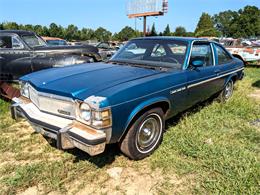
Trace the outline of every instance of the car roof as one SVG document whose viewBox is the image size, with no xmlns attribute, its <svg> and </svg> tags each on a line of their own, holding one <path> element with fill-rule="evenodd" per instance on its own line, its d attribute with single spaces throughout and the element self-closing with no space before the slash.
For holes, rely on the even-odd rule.
<svg viewBox="0 0 260 195">
<path fill-rule="evenodd" d="M 0 35 L 1 33 L 5 33 L 18 34 L 19 36 L 28 35 L 35 35 L 35 33 L 31 31 L 19 30 L 0 30 Z"/>
<path fill-rule="evenodd" d="M 187 37 L 182 37 L 166 36 L 154 36 L 150 37 L 142 37 L 132 39 L 134 40 L 172 40 L 187 41 L 208 41 L 208 39 L 203 38 Z"/>
</svg>

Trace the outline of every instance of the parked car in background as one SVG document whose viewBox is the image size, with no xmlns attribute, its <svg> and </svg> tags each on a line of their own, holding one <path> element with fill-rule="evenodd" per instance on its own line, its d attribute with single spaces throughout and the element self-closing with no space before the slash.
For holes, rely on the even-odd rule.
<svg viewBox="0 0 260 195">
<path fill-rule="evenodd" d="M 97 48 L 93 46 L 67 46 L 69 45 L 61 46 L 48 46 L 44 40 L 33 32 L 28 31 L 12 30 L 0 30 L 0 81 L 12 81 L 17 80 L 20 76 L 43 69 L 54 67 L 58 67 L 96 61 L 100 61 L 101 57 L 98 52 Z"/>
<path fill-rule="evenodd" d="M 186 38 L 152 37 L 150 38 L 138 38 L 130 41 L 111 58 L 108 62 L 74 66 L 41 71 L 27 75 L 21 78 L 21 97 L 12 99 L 14 103 L 11 109 L 14 120 L 20 117 L 26 118 L 32 124 L 36 131 L 46 136 L 57 140 L 57 147 L 61 149 L 78 148 L 93 156 L 104 152 L 106 144 L 118 143 L 122 152 L 130 158 L 136 160 L 142 159 L 153 153 L 163 140 L 163 134 L 165 130 L 165 121 L 179 113 L 215 95 L 222 102 L 228 101 L 232 96 L 235 82 L 243 78 L 244 65 L 242 61 L 229 54 L 220 44 L 202 39 Z"/>
<path fill-rule="evenodd" d="M 117 51 L 118 49 L 120 49 L 115 46 L 117 45 L 109 42 L 101 42 L 99 43 L 95 46 L 99 49 L 99 53 L 103 56 L 104 59 L 108 59 L 112 57 Z"/>
<path fill-rule="evenodd" d="M 44 36 L 40 37 L 50 46 L 63 46 L 68 45 L 67 41 L 63 39 L 55 37 L 42 37 Z"/>
<path fill-rule="evenodd" d="M 254 62 L 258 61 L 259 64 L 260 62 L 260 45 L 258 45 L 258 40 L 254 41 L 239 39 L 227 38 L 223 38 L 225 39 L 221 39 L 220 42 L 233 56 L 238 58 L 242 60 L 245 64 L 249 62 Z"/>
</svg>

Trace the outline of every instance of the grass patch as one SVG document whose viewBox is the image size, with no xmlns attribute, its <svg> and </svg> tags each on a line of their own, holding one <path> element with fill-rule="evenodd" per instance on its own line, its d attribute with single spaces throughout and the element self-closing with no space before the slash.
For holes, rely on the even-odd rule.
<svg viewBox="0 0 260 195">
<path fill-rule="evenodd" d="M 207 192 L 213 193 L 236 194 L 256 194 L 260 193 L 259 187 L 260 177 L 260 165 L 259 161 L 260 143 L 260 129 L 249 124 L 254 120 L 260 118 L 260 104 L 248 98 L 248 94 L 253 90 L 251 84 L 260 78 L 260 69 L 251 68 L 246 70 L 247 76 L 243 82 L 237 83 L 236 90 L 232 99 L 225 104 L 219 104 L 214 102 L 200 109 L 196 112 L 190 113 L 182 118 L 178 124 L 170 128 L 165 135 L 165 138 L 162 145 L 156 153 L 151 158 L 152 166 L 157 167 L 159 166 L 164 168 L 165 172 L 176 171 L 180 174 L 195 174 L 200 185 L 194 188 L 194 192 L 206 193 Z"/>
</svg>

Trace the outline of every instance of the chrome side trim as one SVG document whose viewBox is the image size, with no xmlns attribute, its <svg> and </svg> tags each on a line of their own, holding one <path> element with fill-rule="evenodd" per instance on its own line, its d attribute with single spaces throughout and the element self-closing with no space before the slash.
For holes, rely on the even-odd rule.
<svg viewBox="0 0 260 195">
<path fill-rule="evenodd" d="M 197 83 L 193 84 L 187 86 L 188 89 L 202 84 L 212 81 L 225 76 L 238 72 L 242 70 L 244 70 L 244 68 L 240 68 L 240 69 L 227 73 L 213 78 L 202 81 Z"/>
</svg>

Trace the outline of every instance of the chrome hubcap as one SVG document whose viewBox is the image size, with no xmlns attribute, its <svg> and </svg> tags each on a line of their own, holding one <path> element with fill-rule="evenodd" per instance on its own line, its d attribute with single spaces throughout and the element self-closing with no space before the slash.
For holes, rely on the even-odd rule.
<svg viewBox="0 0 260 195">
<path fill-rule="evenodd" d="M 233 92 L 233 86 L 232 82 L 230 82 L 226 85 L 225 89 L 225 93 L 224 96 L 225 94 L 225 99 L 228 99 L 232 96 Z"/>
<path fill-rule="evenodd" d="M 152 146 L 156 144 L 161 133 L 162 127 L 162 122 L 160 118 L 157 114 L 153 114 L 144 121 L 143 122 L 138 130 L 137 135 L 137 147 L 140 151 L 147 152 L 150 148 Z"/>
</svg>

